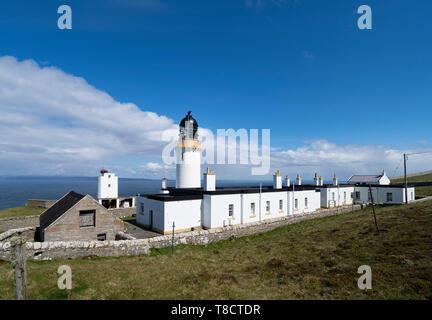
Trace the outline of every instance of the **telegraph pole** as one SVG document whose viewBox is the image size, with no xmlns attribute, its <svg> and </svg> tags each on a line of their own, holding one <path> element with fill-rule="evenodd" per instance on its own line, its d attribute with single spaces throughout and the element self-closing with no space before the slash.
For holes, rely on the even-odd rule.
<svg viewBox="0 0 432 320">
<path fill-rule="evenodd" d="M 407 156 L 406 154 L 402 155 L 404 156 L 404 174 L 405 190 L 405 203 L 408 204 L 408 200 L 407 183 L 407 172 L 406 168 Z"/>
<path fill-rule="evenodd" d="M 174 250 L 174 243 L 175 227 L 175 221 L 173 221 L 172 230 L 172 243 L 171 250 L 171 254 L 173 254 Z"/>
</svg>

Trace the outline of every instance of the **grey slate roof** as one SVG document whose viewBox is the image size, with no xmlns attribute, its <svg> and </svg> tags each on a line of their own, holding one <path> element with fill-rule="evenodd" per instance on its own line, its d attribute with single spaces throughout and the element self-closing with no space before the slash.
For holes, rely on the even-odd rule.
<svg viewBox="0 0 432 320">
<path fill-rule="evenodd" d="M 379 181 L 383 176 L 384 175 L 354 175 L 347 181 L 350 183 L 378 183 Z"/>
<path fill-rule="evenodd" d="M 40 229 L 43 230 L 53 223 L 57 219 L 71 208 L 83 198 L 84 198 L 84 195 L 79 194 L 73 191 L 71 191 L 68 193 L 59 200 L 51 207 L 41 214 L 39 218 L 40 222 Z"/>
</svg>

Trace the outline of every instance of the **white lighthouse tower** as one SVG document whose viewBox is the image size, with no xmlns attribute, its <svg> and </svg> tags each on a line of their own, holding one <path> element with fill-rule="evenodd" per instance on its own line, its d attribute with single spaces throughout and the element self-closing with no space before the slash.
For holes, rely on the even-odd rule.
<svg viewBox="0 0 432 320">
<path fill-rule="evenodd" d="M 191 116 L 191 112 L 189 111 L 186 117 L 180 122 L 179 131 L 179 142 L 176 148 L 176 188 L 201 188 L 201 183 L 200 156 L 201 150 L 198 139 L 198 125 L 195 119 Z"/>
<path fill-rule="evenodd" d="M 98 199 L 111 199 L 118 198 L 118 177 L 113 173 L 111 173 L 107 170 L 104 169 L 100 171 L 101 175 L 99 176 L 98 177 Z"/>
</svg>

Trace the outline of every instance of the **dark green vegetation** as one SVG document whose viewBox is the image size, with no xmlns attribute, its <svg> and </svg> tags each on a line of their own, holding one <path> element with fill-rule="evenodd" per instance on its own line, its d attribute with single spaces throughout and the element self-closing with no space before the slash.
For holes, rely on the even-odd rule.
<svg viewBox="0 0 432 320">
<path fill-rule="evenodd" d="M 111 258 L 88 258 L 76 260 L 64 260 L 41 262 L 28 262 L 29 298 L 34 299 L 373 299 L 432 299 L 432 201 L 402 206 L 377 208 L 378 223 L 383 232 L 376 232 L 370 208 L 352 213 L 307 221 L 283 227 L 267 233 L 230 240 L 203 246 L 178 246 L 172 256 L 169 248 L 159 250 L 153 249 L 151 256 Z M 0 262 L 0 298 L 13 300 L 14 294 L 12 269 L 9 262 Z M 57 288 L 57 268 L 64 264 L 71 266 L 73 274 L 73 289 L 62 291 Z M 362 265 L 368 265 L 372 267 L 373 290 L 360 291 L 357 286 L 357 268 Z"/>
<path fill-rule="evenodd" d="M 0 219 L 3 218 L 21 217 L 24 216 L 32 216 L 39 215 L 47 209 L 42 208 L 29 206 L 24 206 L 26 207 L 17 207 L 0 210 Z"/>
<path fill-rule="evenodd" d="M 408 177 L 407 179 L 408 183 L 411 182 L 432 182 L 432 173 L 427 173 L 425 174 L 416 176 Z M 416 196 L 432 196 L 432 186 L 422 186 L 420 187 L 416 187 Z M 393 183 L 403 183 L 404 179 L 402 178 L 398 178 L 400 179 L 391 179 L 392 184 Z"/>
</svg>

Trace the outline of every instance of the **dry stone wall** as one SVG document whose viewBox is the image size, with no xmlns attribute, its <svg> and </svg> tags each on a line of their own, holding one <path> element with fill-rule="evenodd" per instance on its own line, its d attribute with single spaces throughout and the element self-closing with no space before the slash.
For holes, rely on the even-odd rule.
<svg viewBox="0 0 432 320">
<path fill-rule="evenodd" d="M 114 256 L 130 256 L 150 254 L 150 248 L 161 248 L 171 246 L 172 235 L 163 235 L 145 239 L 112 241 L 79 241 L 35 242 L 26 242 L 26 254 L 29 260 L 73 259 L 91 256 L 105 257 Z M 185 244 L 201 245 L 224 240 L 270 231 L 282 226 L 306 220 L 335 215 L 361 209 L 363 205 L 356 205 L 352 207 L 348 207 L 332 209 L 324 209 L 313 213 L 294 215 L 268 220 L 216 229 L 204 230 L 181 233 L 174 235 L 174 245 L 187 245 Z M 0 260 L 9 260 L 10 242 L 0 242 Z"/>
<path fill-rule="evenodd" d="M 0 232 L 10 230 L 8 229 L 13 229 L 29 227 L 38 227 L 39 225 L 39 216 L 26 216 L 28 217 L 24 217 L 6 218 L 0 219 Z"/>
</svg>

